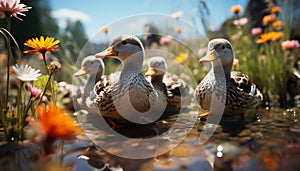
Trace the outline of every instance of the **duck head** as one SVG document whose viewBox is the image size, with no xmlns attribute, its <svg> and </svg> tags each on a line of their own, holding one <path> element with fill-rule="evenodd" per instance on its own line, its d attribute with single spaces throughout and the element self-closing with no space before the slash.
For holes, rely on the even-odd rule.
<svg viewBox="0 0 300 171">
<path fill-rule="evenodd" d="M 231 72 L 231 68 L 233 63 L 234 57 L 231 44 L 228 40 L 220 38 L 219 38 L 211 40 L 208 44 L 208 50 L 206 56 L 205 56 L 199 60 L 200 63 L 211 62 L 212 62 L 214 66 L 214 61 L 219 60 L 217 59 L 221 60 L 222 65 L 224 68 L 229 67 Z"/>
<path fill-rule="evenodd" d="M 144 49 L 142 44 L 141 42 L 136 36 L 132 35 L 125 35 L 117 37 L 110 43 L 110 44 L 108 48 L 105 50 L 101 52 L 96 54 L 96 58 L 112 57 L 116 57 L 120 59 L 123 62 L 132 56 L 137 53 L 144 53 Z"/>
<path fill-rule="evenodd" d="M 104 64 L 102 59 L 97 58 L 93 55 L 92 55 L 84 58 L 81 63 L 81 68 L 73 75 L 76 76 L 80 76 L 88 74 L 96 74 L 100 72 L 102 73 L 104 70 Z"/>
<path fill-rule="evenodd" d="M 149 59 L 148 64 L 148 69 L 146 73 L 145 72 L 145 76 L 153 76 L 164 75 L 166 73 L 167 67 L 165 59 L 162 57 L 160 57 L 156 56 L 158 57 L 153 57 Z"/>
</svg>

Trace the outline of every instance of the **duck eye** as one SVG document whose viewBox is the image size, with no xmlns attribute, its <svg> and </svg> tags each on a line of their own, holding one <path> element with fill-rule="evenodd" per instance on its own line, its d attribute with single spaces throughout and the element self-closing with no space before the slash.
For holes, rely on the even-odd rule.
<svg viewBox="0 0 300 171">
<path fill-rule="evenodd" d="M 126 45 L 127 44 L 127 40 L 126 42 L 125 40 L 121 42 L 123 44 L 121 45 Z"/>
<path fill-rule="evenodd" d="M 225 45 L 222 45 L 222 49 L 225 49 Z"/>
</svg>

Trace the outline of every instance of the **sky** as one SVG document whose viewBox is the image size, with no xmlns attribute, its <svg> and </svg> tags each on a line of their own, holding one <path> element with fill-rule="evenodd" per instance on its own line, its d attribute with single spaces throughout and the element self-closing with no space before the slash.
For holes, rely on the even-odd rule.
<svg viewBox="0 0 300 171">
<path fill-rule="evenodd" d="M 192 25 L 197 30 L 202 33 L 204 32 L 203 27 L 200 21 L 198 5 L 201 0 L 88 0 L 80 1 L 58 0 L 50 0 L 50 6 L 52 10 L 52 14 L 57 20 L 61 29 L 63 29 L 66 25 L 66 19 L 74 20 L 80 20 L 84 25 L 88 38 L 94 38 L 93 41 L 100 42 L 108 38 L 103 34 L 99 33 L 104 26 L 114 26 L 114 31 L 111 36 L 128 32 L 129 33 L 135 33 L 142 32 L 143 28 L 142 26 L 148 22 L 153 22 L 163 27 L 166 21 L 161 19 L 177 11 L 183 11 L 183 16 L 179 19 L 182 21 Z M 210 29 L 215 30 L 220 26 L 220 24 L 228 18 L 232 17 L 233 15 L 230 11 L 231 7 L 236 4 L 240 4 L 245 8 L 249 0 L 206 0 L 206 3 L 211 13 L 206 18 L 208 21 Z M 146 16 L 149 14 L 156 14 L 149 18 L 141 17 L 141 15 Z M 133 18 L 126 23 L 121 21 L 129 18 Z M 163 15 L 161 18 L 158 14 Z"/>
</svg>

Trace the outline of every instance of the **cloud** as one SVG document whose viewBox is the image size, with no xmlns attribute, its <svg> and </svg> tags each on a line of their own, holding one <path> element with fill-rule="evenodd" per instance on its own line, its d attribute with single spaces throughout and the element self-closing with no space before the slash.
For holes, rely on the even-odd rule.
<svg viewBox="0 0 300 171">
<path fill-rule="evenodd" d="M 66 24 L 67 20 L 76 21 L 78 20 L 82 22 L 83 23 L 89 23 L 91 20 L 90 16 L 85 13 L 81 11 L 80 11 L 64 8 L 60 9 L 57 10 L 51 12 L 52 16 L 52 17 L 56 18 L 58 22 L 59 26 L 59 27 L 64 28 L 66 27 Z"/>
</svg>

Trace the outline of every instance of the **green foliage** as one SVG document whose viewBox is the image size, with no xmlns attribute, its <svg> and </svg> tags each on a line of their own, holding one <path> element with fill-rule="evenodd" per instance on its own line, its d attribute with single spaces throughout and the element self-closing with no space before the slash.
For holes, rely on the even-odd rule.
<svg viewBox="0 0 300 171">
<path fill-rule="evenodd" d="M 49 75 L 44 75 L 42 76 L 41 76 L 37 79 L 39 80 L 36 80 L 33 82 L 34 86 L 35 86 L 40 89 L 43 90 L 46 85 L 49 78 Z M 52 83 L 47 86 L 46 90 L 50 92 L 51 92 L 53 88 L 54 92 L 57 92 L 58 90 L 58 85 L 57 81 L 52 81 Z"/>
<path fill-rule="evenodd" d="M 280 103 L 282 107 L 289 99 L 287 94 L 288 88 L 287 89 L 289 75 L 291 75 L 291 71 L 295 62 L 295 54 L 290 50 L 286 50 L 282 48 L 281 43 L 282 41 L 290 39 L 290 27 L 289 23 L 285 23 L 284 28 L 273 28 L 272 23 L 264 27 L 264 33 L 272 31 L 282 31 L 285 35 L 279 40 L 275 41 L 271 41 L 267 43 L 258 44 L 257 41 L 260 35 L 255 36 L 251 34 L 251 29 L 248 24 L 239 27 L 232 24 L 232 22 L 228 22 L 227 26 L 228 34 L 231 40 L 235 56 L 239 61 L 239 65 L 235 69 L 243 72 L 248 75 L 251 79 L 257 86 L 262 92 L 264 96 L 264 100 L 270 101 L 274 103 Z"/>
</svg>

